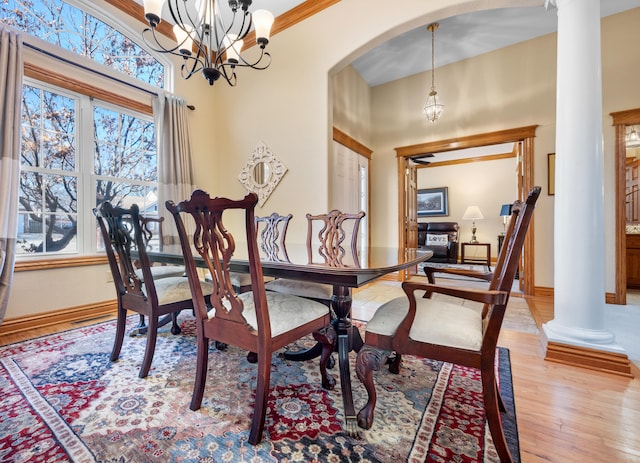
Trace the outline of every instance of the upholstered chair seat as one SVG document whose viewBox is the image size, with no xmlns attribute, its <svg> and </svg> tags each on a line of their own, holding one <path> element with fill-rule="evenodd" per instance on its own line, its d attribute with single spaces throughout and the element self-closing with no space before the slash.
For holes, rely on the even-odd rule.
<svg viewBox="0 0 640 463">
<path fill-rule="evenodd" d="M 303 325 L 323 316 L 327 313 L 327 308 L 322 304 L 302 298 L 271 292 L 266 292 L 266 299 L 269 309 L 269 318 L 271 326 L 271 332 L 274 337 L 292 330 L 292 329 Z M 242 302 L 244 306 L 243 316 L 251 328 L 257 330 L 258 326 L 253 296 L 252 292 L 240 293 L 239 298 Z M 216 309 L 213 308 L 208 311 L 208 320 L 215 317 Z"/>
<path fill-rule="evenodd" d="M 481 310 L 438 300 L 421 298 L 416 300 L 416 315 L 409 332 L 409 339 L 419 342 L 479 351 L 482 343 L 483 333 L 483 323 Z M 378 334 L 386 336 L 393 336 L 408 313 L 408 306 L 407 297 L 401 296 L 388 302 L 378 308 L 374 316 L 367 324 L 367 333 Z"/>
<path fill-rule="evenodd" d="M 293 295 L 312 299 L 330 302 L 333 294 L 333 286 L 331 285 L 299 280 L 281 279 L 277 279 L 266 283 L 265 287 L 268 291 L 279 292 L 285 294 Z"/>
</svg>

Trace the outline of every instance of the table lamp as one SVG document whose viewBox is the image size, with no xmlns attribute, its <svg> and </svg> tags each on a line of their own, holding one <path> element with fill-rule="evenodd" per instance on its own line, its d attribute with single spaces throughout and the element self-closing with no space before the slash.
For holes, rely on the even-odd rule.
<svg viewBox="0 0 640 463">
<path fill-rule="evenodd" d="M 506 233 L 506 225 L 508 218 L 511 214 L 511 212 L 512 204 L 505 204 L 501 206 L 500 215 L 503 219 L 503 230 L 502 234 L 505 235 Z"/>
<path fill-rule="evenodd" d="M 476 236 L 476 229 L 475 220 L 479 220 L 485 218 L 477 205 L 471 205 L 473 206 L 468 206 L 463 216 L 463 220 L 472 220 L 472 235 L 471 239 L 468 243 L 474 244 L 478 243 Z"/>
</svg>

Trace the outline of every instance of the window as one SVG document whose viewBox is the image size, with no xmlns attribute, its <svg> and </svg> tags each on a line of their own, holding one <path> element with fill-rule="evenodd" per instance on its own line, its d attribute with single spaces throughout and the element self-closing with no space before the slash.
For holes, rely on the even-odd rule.
<svg viewBox="0 0 640 463">
<path fill-rule="evenodd" d="M 1 0 L 0 5 L 0 21 L 64 49 L 79 55 L 89 57 L 96 62 L 160 88 L 164 88 L 164 65 L 119 31 L 81 9 L 61 0 Z"/>
<path fill-rule="evenodd" d="M 29 80 L 23 87 L 22 141 L 18 228 L 18 254 L 92 253 L 96 251 L 96 225 L 91 209 L 101 202 L 107 201 L 127 207 L 136 202 L 143 213 L 157 212 L 157 159 L 153 121 L 151 117 L 91 99 L 87 96 L 67 91 Z"/>
<path fill-rule="evenodd" d="M 23 89 L 21 136 L 22 140 L 17 253 L 23 256 L 43 256 L 93 254 L 99 246 L 97 228 L 92 209 L 103 200 L 127 207 L 136 202 L 144 214 L 157 214 L 157 193 L 158 168 L 153 121 L 148 106 L 149 92 L 165 86 L 167 72 L 172 72 L 171 65 L 166 66 L 125 35 L 126 30 L 115 20 L 110 21 L 118 30 L 100 19 L 103 15 L 92 2 L 84 0 L 0 0 L 0 21 L 29 34 L 23 41 L 40 53 L 58 58 L 52 68 L 43 68 L 39 60 L 25 63 L 26 80 Z M 147 84 L 128 88 L 124 96 L 117 86 L 132 81 L 131 76 Z M 96 78 L 86 77 L 89 67 L 95 72 Z M 119 80 L 117 73 L 129 76 Z M 93 59 L 94 66 L 83 57 Z M 77 65 L 84 71 L 75 73 Z"/>
</svg>

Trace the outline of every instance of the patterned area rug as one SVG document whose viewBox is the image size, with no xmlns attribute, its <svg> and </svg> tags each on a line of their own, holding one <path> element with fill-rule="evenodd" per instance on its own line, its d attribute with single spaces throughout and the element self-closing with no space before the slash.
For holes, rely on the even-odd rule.
<svg viewBox="0 0 640 463">
<path fill-rule="evenodd" d="M 321 389 L 317 361 L 289 362 L 274 354 L 271 383 L 272 388 L 263 443 L 254 447 L 247 443 L 253 404 L 256 367 L 246 361 L 246 353 L 232 347 L 223 352 L 211 348 L 208 381 L 201 410 L 189 411 L 195 368 L 195 337 L 193 320 L 188 315 L 180 319 L 184 334 L 175 336 L 164 330 L 159 336 L 152 369 L 146 380 L 137 377 L 146 339 L 142 337 L 125 338 L 120 361 L 109 362 L 115 327 L 111 321 L 0 348 L 0 384 L 3 396 L 0 405 L 0 462 L 211 462 L 389 462 L 393 461 L 466 462 L 493 462 L 498 460 L 484 420 L 478 371 L 406 356 L 399 376 L 384 371 L 377 373 L 378 406 L 373 427 L 358 438 L 349 438 L 344 432 L 338 369 L 332 372 L 339 384 L 333 392 Z M 501 390 L 510 412 L 504 424 L 514 457 L 519 461 L 519 454 L 508 351 L 499 348 Z M 353 373 L 353 385 L 356 410 L 365 403 L 366 392 Z M 297 347 L 314 343 L 311 337 Z M 130 318 L 131 327 L 138 316 Z"/>
</svg>

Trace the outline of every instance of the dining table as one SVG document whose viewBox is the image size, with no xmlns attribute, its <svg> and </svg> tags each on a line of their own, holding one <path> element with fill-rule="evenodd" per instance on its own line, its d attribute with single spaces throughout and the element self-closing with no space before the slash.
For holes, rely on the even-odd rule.
<svg viewBox="0 0 640 463">
<path fill-rule="evenodd" d="M 349 355 L 352 351 L 359 351 L 363 344 L 359 330 L 353 326 L 351 319 L 352 289 L 360 287 L 388 274 L 404 271 L 425 261 L 433 255 L 432 251 L 418 248 L 409 248 L 366 246 L 361 246 L 358 252 L 358 263 L 335 268 L 327 264 L 308 263 L 307 244 L 287 243 L 286 247 L 290 262 L 279 262 L 261 259 L 263 274 L 269 277 L 301 280 L 332 285 L 333 289 L 331 305 L 336 317 L 332 323 L 337 333 L 337 351 L 346 430 L 351 436 L 358 436 L 359 432 L 352 394 Z M 153 250 L 147 252 L 150 261 L 180 265 L 184 265 L 184 259 L 179 245 L 165 245 L 161 251 Z M 249 262 L 246 256 L 247 244 L 237 243 L 234 255 L 230 262 L 230 270 L 235 272 L 249 273 Z M 197 265 L 203 264 L 196 252 L 194 256 Z"/>
</svg>

